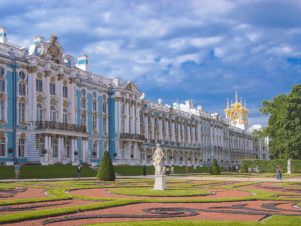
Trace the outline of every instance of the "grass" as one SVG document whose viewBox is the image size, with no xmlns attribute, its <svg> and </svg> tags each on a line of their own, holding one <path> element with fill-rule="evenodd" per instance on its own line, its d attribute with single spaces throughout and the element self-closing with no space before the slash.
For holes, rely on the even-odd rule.
<svg viewBox="0 0 301 226">
<path fill-rule="evenodd" d="M 26 220 L 31 219 L 36 219 L 67 214 L 76 213 L 80 211 L 84 211 L 100 209 L 116 206 L 120 206 L 125 205 L 132 203 L 131 201 L 120 200 L 116 200 L 114 201 L 104 202 L 86 205 L 78 206 L 65 207 L 45 210 L 29 211 L 18 213 L 8 214 L 4 215 L 0 215 L 0 224 L 17 222 Z"/>
<path fill-rule="evenodd" d="M 301 225 L 301 217 L 281 216 L 274 216 L 262 222 L 249 222 L 227 221 L 209 221 L 193 220 L 195 221 L 188 220 L 166 221 L 135 221 L 127 222 L 109 223 L 93 224 L 93 226 L 125 226 L 129 225 L 134 226 L 146 226 L 150 225 L 155 226 L 294 226 Z"/>
<path fill-rule="evenodd" d="M 21 167 L 20 176 L 21 179 L 37 179 L 44 178 L 42 179 L 57 178 L 73 178 L 77 177 L 76 168 L 78 166 L 64 165 L 52 165 L 48 166 L 34 165 L 25 165 Z M 81 177 L 96 177 L 96 171 L 95 171 L 87 166 L 83 166 L 82 170 Z"/>
<path fill-rule="evenodd" d="M 159 190 L 153 190 L 153 189 L 149 187 L 145 187 L 143 188 L 116 188 L 110 189 L 108 190 L 112 193 L 124 195 L 141 196 L 161 197 L 177 197 L 181 196 L 185 197 L 194 196 L 203 196 L 211 194 L 211 192 L 202 190 L 182 189 L 169 189 L 161 191 Z"/>
<path fill-rule="evenodd" d="M 13 179 L 15 178 L 14 167 L 15 166 L 0 166 L 0 179 Z"/>
</svg>

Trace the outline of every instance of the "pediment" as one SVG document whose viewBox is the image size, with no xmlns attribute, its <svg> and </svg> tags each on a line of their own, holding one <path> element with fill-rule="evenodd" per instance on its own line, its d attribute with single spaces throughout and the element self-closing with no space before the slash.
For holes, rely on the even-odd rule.
<svg viewBox="0 0 301 226">
<path fill-rule="evenodd" d="M 135 84 L 131 82 L 130 82 L 126 85 L 125 89 L 132 92 L 137 93 L 141 95 L 143 94 L 141 92 Z"/>
</svg>

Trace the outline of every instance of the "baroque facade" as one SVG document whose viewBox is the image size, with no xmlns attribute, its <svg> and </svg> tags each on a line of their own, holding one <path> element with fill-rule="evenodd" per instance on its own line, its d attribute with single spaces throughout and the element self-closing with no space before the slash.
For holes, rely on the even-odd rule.
<svg viewBox="0 0 301 226">
<path fill-rule="evenodd" d="M 144 99 L 144 95 L 133 82 L 107 78 L 88 71 L 88 56 L 79 57 L 76 64 L 73 57 L 65 53 L 56 36 L 52 36 L 48 42 L 41 36 L 34 37 L 33 44 L 27 48 L 22 48 L 8 42 L 6 28 L 0 28 L 0 163 L 10 165 L 17 161 L 23 163 L 40 163 L 45 165 L 58 163 L 71 164 L 86 163 L 92 165 L 98 165 L 104 151 L 108 150 L 115 164 L 151 164 L 156 142 L 160 144 L 165 154 L 165 164 L 174 165 L 207 165 L 214 157 L 223 165 L 240 164 L 244 158 L 269 158 L 267 142 L 255 139 L 246 129 L 233 124 L 233 120 L 226 114 L 227 119 L 223 119 L 217 114 L 210 114 L 203 111 L 200 107 L 195 108 L 190 100 L 182 104 L 175 103 L 171 106 L 151 102 Z"/>
</svg>

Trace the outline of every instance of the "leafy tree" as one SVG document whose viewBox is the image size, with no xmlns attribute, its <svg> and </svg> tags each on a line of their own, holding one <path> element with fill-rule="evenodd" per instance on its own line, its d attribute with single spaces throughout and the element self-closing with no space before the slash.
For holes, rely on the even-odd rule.
<svg viewBox="0 0 301 226">
<path fill-rule="evenodd" d="M 210 174 L 213 175 L 219 175 L 221 174 L 220 169 L 220 168 L 216 159 L 213 159 L 210 169 Z"/>
<path fill-rule="evenodd" d="M 101 161 L 99 169 L 98 168 L 97 178 L 102 181 L 115 181 L 115 173 L 113 165 L 108 151 L 104 151 L 103 157 Z"/>
<path fill-rule="evenodd" d="M 290 157 L 291 158 L 301 158 L 301 85 L 295 85 L 290 93 L 286 95 L 280 95 L 275 97 L 270 101 L 263 101 L 263 107 L 259 110 L 265 115 L 269 115 L 268 125 L 263 132 L 270 137 L 270 150 L 272 158 L 282 158 L 286 159 Z"/>
</svg>

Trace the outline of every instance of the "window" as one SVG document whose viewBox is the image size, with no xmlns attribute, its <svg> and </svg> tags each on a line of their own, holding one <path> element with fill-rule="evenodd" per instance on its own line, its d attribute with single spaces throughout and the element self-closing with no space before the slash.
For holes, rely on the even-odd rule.
<svg viewBox="0 0 301 226">
<path fill-rule="evenodd" d="M 97 141 L 94 141 L 93 144 L 92 150 L 93 148 L 92 153 L 96 153 L 94 154 L 92 154 L 93 158 L 96 159 L 98 158 L 98 154 L 97 153 L 98 153 L 97 148 L 98 144 L 97 146 Z"/>
<path fill-rule="evenodd" d="M 26 77 L 25 73 L 22 71 L 18 73 L 20 74 L 19 75 L 20 79 L 24 80 Z"/>
<path fill-rule="evenodd" d="M 24 96 L 26 95 L 26 85 L 22 82 L 23 83 L 19 83 L 19 95 Z"/>
<path fill-rule="evenodd" d="M 6 83 L 4 79 L 1 79 L 0 82 L 0 92 L 5 92 L 5 83 Z"/>
<path fill-rule="evenodd" d="M 70 156 L 70 148 L 71 144 L 70 146 L 70 140 L 68 139 L 64 139 L 65 153 L 66 157 L 69 158 Z"/>
<path fill-rule="evenodd" d="M 1 121 L 5 121 L 5 101 L 4 100 L 0 100 L 0 119 Z"/>
<path fill-rule="evenodd" d="M 81 115 L 81 124 L 82 126 L 86 126 L 86 115 L 87 114 L 83 113 Z"/>
<path fill-rule="evenodd" d="M 97 114 L 94 114 L 92 120 L 94 121 L 92 123 L 93 127 L 93 131 L 97 131 Z"/>
<path fill-rule="evenodd" d="M 51 106 L 50 115 L 50 121 L 55 122 L 56 122 L 57 117 L 57 113 L 55 107 L 53 106 Z"/>
<path fill-rule="evenodd" d="M 41 104 L 38 104 L 37 107 L 37 121 L 43 121 L 43 109 Z"/>
<path fill-rule="evenodd" d="M 19 122 L 20 124 L 24 124 L 25 122 L 25 103 L 19 103 Z"/>
<path fill-rule="evenodd" d="M 81 103 L 81 108 L 86 108 L 86 98 L 82 98 Z"/>
<path fill-rule="evenodd" d="M 68 123 L 69 119 L 68 121 L 69 114 L 68 113 L 68 109 L 64 108 L 63 111 L 63 123 Z"/>
<path fill-rule="evenodd" d="M 24 138 L 20 138 L 19 140 L 18 147 L 18 156 L 21 157 L 25 157 L 25 140 Z"/>
<path fill-rule="evenodd" d="M 107 107 L 107 103 L 105 102 L 103 102 L 103 113 L 106 113 L 107 112 L 106 105 Z"/>
<path fill-rule="evenodd" d="M 68 87 L 67 86 L 63 86 L 63 96 L 64 98 L 68 98 Z"/>
<path fill-rule="evenodd" d="M 103 118 L 103 134 L 106 134 L 107 132 L 107 125 L 106 118 Z"/>
<path fill-rule="evenodd" d="M 43 81 L 40 79 L 36 79 L 36 91 L 41 92 L 43 91 Z"/>
<path fill-rule="evenodd" d="M 54 83 L 50 83 L 50 93 L 51 95 L 55 95 L 56 93 L 55 88 L 55 84 Z"/>
<path fill-rule="evenodd" d="M 39 135 L 41 136 L 38 136 L 37 141 L 37 145 L 40 155 L 42 155 L 42 152 L 45 148 L 45 137 L 43 135 Z"/>
<path fill-rule="evenodd" d="M 0 156 L 5 156 L 6 154 L 6 142 L 5 137 L 6 136 L 2 135 L 0 137 Z"/>
<path fill-rule="evenodd" d="M 95 99 L 93 102 L 93 111 L 97 111 L 97 101 Z"/>
<path fill-rule="evenodd" d="M 58 139 L 57 138 L 53 138 L 52 143 L 53 153 L 53 157 L 58 157 Z"/>
<path fill-rule="evenodd" d="M 3 77 L 5 73 L 5 71 L 3 67 L 0 67 L 0 76 Z"/>
</svg>

